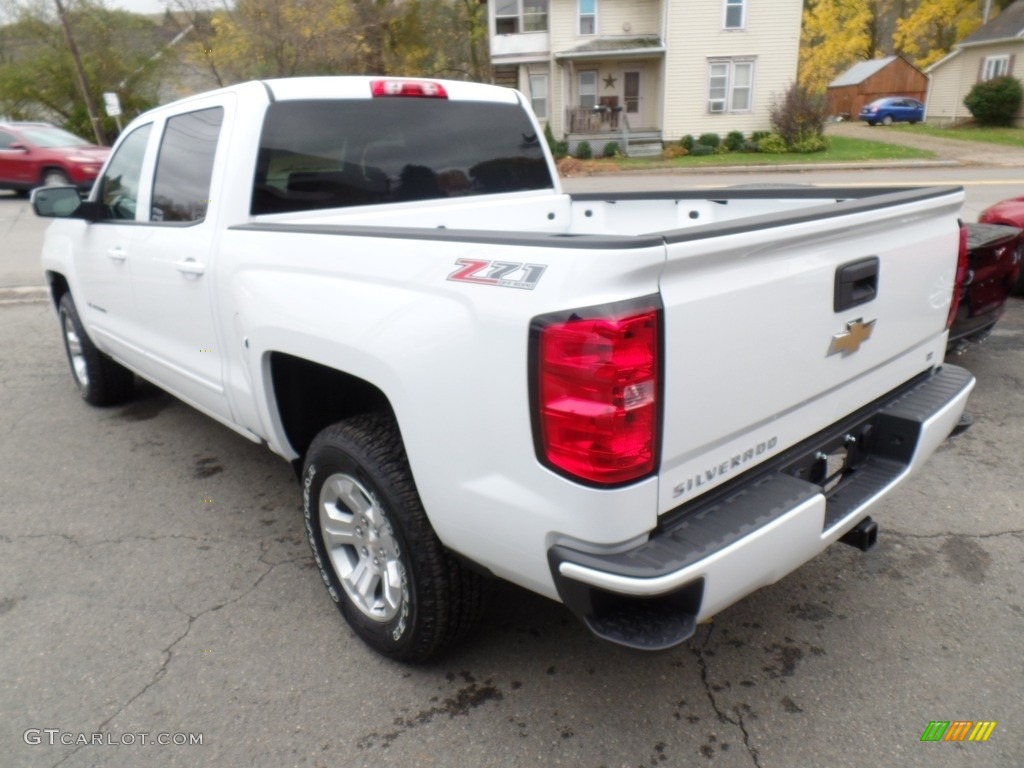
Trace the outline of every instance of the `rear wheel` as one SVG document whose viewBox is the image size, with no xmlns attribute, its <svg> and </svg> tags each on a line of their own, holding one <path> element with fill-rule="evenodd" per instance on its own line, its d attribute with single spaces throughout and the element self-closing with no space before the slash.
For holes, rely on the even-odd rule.
<svg viewBox="0 0 1024 768">
<path fill-rule="evenodd" d="M 134 385 L 134 378 L 132 373 L 97 349 L 85 331 L 70 293 L 65 293 L 60 300 L 58 310 L 64 344 L 74 381 L 82 397 L 92 405 L 103 406 L 119 404 L 131 398 Z"/>
<path fill-rule="evenodd" d="M 893 119 L 891 115 L 887 115 L 882 118 L 882 124 L 886 126 L 892 125 Z"/>
<path fill-rule="evenodd" d="M 370 413 L 343 421 L 322 430 L 309 446 L 303 472 L 303 503 L 307 532 L 316 562 L 329 593 L 352 630 L 365 642 L 383 655 L 400 661 L 419 662 L 434 656 L 477 624 L 484 607 L 481 577 L 470 571 L 446 551 L 430 525 L 416 489 L 396 424 L 390 416 Z"/>
</svg>

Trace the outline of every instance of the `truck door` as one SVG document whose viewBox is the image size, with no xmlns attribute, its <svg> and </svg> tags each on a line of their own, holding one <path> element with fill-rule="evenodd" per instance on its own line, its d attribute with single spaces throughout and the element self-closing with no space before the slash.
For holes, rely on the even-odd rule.
<svg viewBox="0 0 1024 768">
<path fill-rule="evenodd" d="M 75 257 L 76 285 L 71 288 L 78 308 L 96 341 L 104 349 L 131 366 L 138 367 L 145 358 L 140 346 L 138 319 L 133 298 L 132 280 L 135 252 L 136 223 L 140 184 L 147 157 L 147 149 L 153 125 L 149 123 L 136 128 L 120 142 L 102 177 L 97 180 L 95 199 L 105 207 L 105 218 L 92 224 L 81 223 L 83 231 Z"/>
<path fill-rule="evenodd" d="M 216 162 L 223 165 L 226 148 L 220 139 L 225 116 L 224 98 L 199 102 L 193 111 L 171 116 L 161 123 L 152 187 L 138 235 L 140 256 L 133 264 L 133 287 L 142 325 L 146 330 L 147 357 L 143 373 L 187 402 L 216 417 L 230 420 L 230 410 L 224 389 L 222 359 L 214 319 L 211 276 L 207 271 L 216 236 L 214 216 L 216 201 L 211 186 Z"/>
</svg>

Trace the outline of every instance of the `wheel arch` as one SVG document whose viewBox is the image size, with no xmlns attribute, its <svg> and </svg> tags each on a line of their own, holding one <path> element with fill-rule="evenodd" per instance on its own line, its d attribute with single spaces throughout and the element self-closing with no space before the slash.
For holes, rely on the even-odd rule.
<svg viewBox="0 0 1024 768">
<path fill-rule="evenodd" d="M 47 270 L 45 274 L 52 302 L 55 309 L 59 308 L 60 301 L 63 295 L 70 292 L 70 287 L 68 282 L 64 275 L 58 272 Z"/>
<path fill-rule="evenodd" d="M 374 412 L 386 412 L 394 416 L 392 405 L 382 390 L 370 382 L 342 371 L 299 357 L 282 352 L 269 352 L 270 375 L 274 410 L 289 444 L 299 458 L 292 462 L 297 472 L 301 472 L 302 461 L 314 437 L 327 426 L 357 415 Z"/>
</svg>

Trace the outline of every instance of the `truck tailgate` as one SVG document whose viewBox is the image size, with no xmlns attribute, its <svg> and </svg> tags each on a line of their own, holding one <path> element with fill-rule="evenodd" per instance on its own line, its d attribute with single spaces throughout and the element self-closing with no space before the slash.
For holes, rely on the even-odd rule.
<svg viewBox="0 0 1024 768">
<path fill-rule="evenodd" d="M 957 216 L 964 197 L 961 189 L 929 190 L 890 193 L 867 200 L 809 202 L 806 208 L 788 217 L 761 217 L 683 229 L 667 236 L 667 264 L 660 284 L 665 313 L 664 411 L 659 514 L 676 508 L 815 433 L 942 361 L 959 244 Z"/>
</svg>

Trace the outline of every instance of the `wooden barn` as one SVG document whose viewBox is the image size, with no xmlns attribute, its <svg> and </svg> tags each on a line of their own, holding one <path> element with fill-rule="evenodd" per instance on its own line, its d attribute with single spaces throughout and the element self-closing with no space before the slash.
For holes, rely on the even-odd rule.
<svg viewBox="0 0 1024 768">
<path fill-rule="evenodd" d="M 830 83 L 827 90 L 827 100 L 828 114 L 846 119 L 856 119 L 862 107 L 876 99 L 889 96 L 906 96 L 925 102 L 928 85 L 928 77 L 902 56 L 891 56 L 885 58 L 859 62 Z"/>
</svg>

